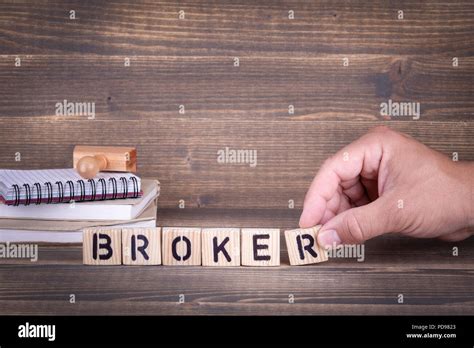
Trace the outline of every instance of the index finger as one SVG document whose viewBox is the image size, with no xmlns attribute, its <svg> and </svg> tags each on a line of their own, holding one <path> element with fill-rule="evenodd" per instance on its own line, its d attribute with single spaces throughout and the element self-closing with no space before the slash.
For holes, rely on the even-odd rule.
<svg viewBox="0 0 474 348">
<path fill-rule="evenodd" d="M 324 162 L 311 184 L 305 198 L 303 210 L 300 219 L 300 228 L 310 227 L 318 224 L 325 214 L 329 200 L 337 194 L 339 186 L 349 183 L 349 186 L 358 181 L 360 175 L 369 178 L 377 178 L 378 171 L 383 154 L 383 139 L 378 132 L 370 132 L 340 150 L 333 156 Z"/>
</svg>

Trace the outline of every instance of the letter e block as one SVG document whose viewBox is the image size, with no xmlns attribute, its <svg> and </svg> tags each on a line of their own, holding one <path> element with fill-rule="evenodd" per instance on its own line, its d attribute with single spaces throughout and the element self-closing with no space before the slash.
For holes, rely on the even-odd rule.
<svg viewBox="0 0 474 348">
<path fill-rule="evenodd" d="M 160 226 L 155 228 L 122 228 L 122 257 L 124 265 L 161 265 L 161 230 Z"/>
<path fill-rule="evenodd" d="M 202 230 L 202 266 L 240 266 L 240 228 L 206 228 Z"/>
<path fill-rule="evenodd" d="M 318 245 L 317 240 L 317 235 L 321 225 L 319 225 L 314 227 L 305 229 L 297 229 L 285 231 L 285 238 L 289 255 L 290 265 L 300 265 L 320 263 L 328 260 L 327 251 Z"/>
<path fill-rule="evenodd" d="M 183 265 L 196 266 L 201 265 L 201 228 L 164 227 L 162 231 L 163 265 Z"/>
<path fill-rule="evenodd" d="M 245 228 L 243 228 L 241 232 L 242 258 L 242 266 L 280 266 L 280 229 Z"/>
<path fill-rule="evenodd" d="M 121 243 L 121 228 L 87 228 L 83 230 L 83 264 L 88 265 L 120 265 L 121 263 L 122 250 Z"/>
</svg>

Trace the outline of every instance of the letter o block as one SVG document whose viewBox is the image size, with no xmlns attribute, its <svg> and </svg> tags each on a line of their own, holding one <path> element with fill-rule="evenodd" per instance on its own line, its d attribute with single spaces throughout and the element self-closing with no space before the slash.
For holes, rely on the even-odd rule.
<svg viewBox="0 0 474 348">
<path fill-rule="evenodd" d="M 318 245 L 317 240 L 317 235 L 321 225 L 319 225 L 314 227 L 305 229 L 297 229 L 285 231 L 285 238 L 287 246 L 290 263 L 290 265 L 300 265 L 320 263 L 328 260 L 327 251 Z"/>
<path fill-rule="evenodd" d="M 120 265 L 122 260 L 121 233 L 121 228 L 86 228 L 83 232 L 83 264 L 88 265 Z"/>
<path fill-rule="evenodd" d="M 240 266 L 241 262 L 240 255 L 240 228 L 204 228 L 202 231 L 202 266 Z"/>
<path fill-rule="evenodd" d="M 164 227 L 162 230 L 162 245 L 163 265 L 178 265 L 197 266 L 201 265 L 201 228 Z"/>
<path fill-rule="evenodd" d="M 243 228 L 241 231 L 242 259 L 242 266 L 280 266 L 280 229 Z"/>
</svg>

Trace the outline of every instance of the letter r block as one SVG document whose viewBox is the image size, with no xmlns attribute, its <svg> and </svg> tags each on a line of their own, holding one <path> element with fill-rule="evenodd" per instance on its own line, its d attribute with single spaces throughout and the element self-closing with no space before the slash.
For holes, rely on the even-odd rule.
<svg viewBox="0 0 474 348">
<path fill-rule="evenodd" d="M 85 228 L 83 231 L 83 264 L 88 265 L 120 265 L 122 258 L 121 235 L 121 228 Z"/>
<path fill-rule="evenodd" d="M 161 227 L 156 227 L 154 228 L 122 228 L 122 257 L 124 265 L 161 265 Z"/>
<path fill-rule="evenodd" d="M 162 228 L 162 243 L 163 265 L 178 265 L 197 266 L 201 265 L 201 228 L 166 227 Z"/>
<path fill-rule="evenodd" d="M 240 257 L 240 228 L 204 228 L 202 231 L 202 266 L 240 266 L 241 262 Z"/>
<path fill-rule="evenodd" d="M 321 225 L 319 225 L 314 227 L 305 229 L 297 229 L 285 231 L 285 237 L 290 261 L 290 265 L 300 265 L 320 263 L 328 260 L 327 251 L 318 245 L 317 240 L 317 235 Z"/>
<path fill-rule="evenodd" d="M 242 266 L 280 266 L 280 229 L 249 228 L 243 228 L 241 231 L 242 259 Z"/>
</svg>

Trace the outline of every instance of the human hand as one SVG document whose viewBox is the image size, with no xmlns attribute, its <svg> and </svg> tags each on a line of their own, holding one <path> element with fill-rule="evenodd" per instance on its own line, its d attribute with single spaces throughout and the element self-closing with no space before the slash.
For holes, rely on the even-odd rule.
<svg viewBox="0 0 474 348">
<path fill-rule="evenodd" d="M 305 228 L 319 224 L 323 224 L 318 236 L 318 244 L 327 247 L 342 244 L 360 243 L 384 233 L 395 232 L 419 238 L 439 238 L 450 241 L 459 241 L 472 235 L 468 228 L 474 225 L 473 190 L 474 186 L 474 164 L 467 162 L 455 162 L 438 152 L 429 148 L 410 137 L 392 130 L 384 126 L 379 126 L 339 151 L 325 162 L 314 179 L 306 195 L 302 214 L 300 218 L 300 227 Z"/>
</svg>

